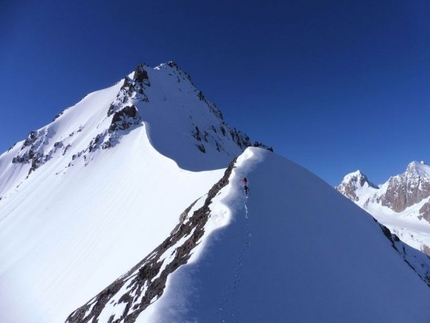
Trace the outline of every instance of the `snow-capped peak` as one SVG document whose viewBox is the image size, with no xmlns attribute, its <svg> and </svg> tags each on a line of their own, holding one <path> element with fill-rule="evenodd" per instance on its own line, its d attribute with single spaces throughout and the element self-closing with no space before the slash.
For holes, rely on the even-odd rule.
<svg viewBox="0 0 430 323">
<path fill-rule="evenodd" d="M 62 322 L 70 311 L 135 264 L 168 236 L 189 203 L 204 195 L 220 178 L 224 168 L 251 144 L 250 138 L 244 133 L 228 125 L 224 120 L 220 111 L 191 83 L 191 78 L 174 63 L 170 62 L 153 68 L 143 63 L 114 85 L 87 95 L 75 105 L 66 109 L 47 125 L 33 131 L 0 157 L 0 289 L 8 293 L 8 298 L 0 297 L 0 313 L 0 322 Z M 26 310 L 14 312 L 9 309 L 25 302 Z M 38 284 L 46 278 L 53 278 L 52 283 Z M 97 270 L 87 270 L 97 262 Z M 62 280 L 62 285 L 57 285 L 54 281 Z M 57 274 L 66 278 L 56 279 Z M 88 274 L 88 279 L 79 279 Z M 26 275 L 20 276 L 25 268 Z"/>
<path fill-rule="evenodd" d="M 91 93 L 74 106 L 65 110 L 46 126 L 30 133 L 26 139 L 18 143 L 9 151 L 0 156 L 0 191 L 0 199 L 6 196 L 32 173 L 44 165 L 56 160 L 55 172 L 59 173 L 79 163 L 85 165 L 92 161 L 96 152 L 110 149 L 117 145 L 123 138 L 140 127 L 144 127 L 153 146 L 162 154 L 172 159 L 181 167 L 188 170 L 202 170 L 223 168 L 235 157 L 251 144 L 250 138 L 244 133 L 228 125 L 217 107 L 205 97 L 203 93 L 194 86 L 189 75 L 178 67 L 177 63 L 169 62 L 152 68 L 144 63 L 140 64 L 122 80 L 110 88 Z"/>
<path fill-rule="evenodd" d="M 344 177 L 342 181 L 336 188 L 340 192 L 352 200 L 356 201 L 360 200 L 360 197 L 367 194 L 369 189 L 373 190 L 378 188 L 369 181 L 366 175 L 359 170 L 356 171 L 348 174 Z"/>
<path fill-rule="evenodd" d="M 370 213 L 379 221 L 388 227 L 410 245 L 429 254 L 430 254 L 430 240 L 429 236 L 430 228 L 430 167 L 422 161 L 412 161 L 407 166 L 406 170 L 402 173 L 391 177 L 383 184 L 379 188 L 367 189 L 360 189 L 360 185 L 356 185 L 362 177 L 357 172 L 346 175 L 342 183 L 335 188 L 344 195 L 352 200 L 358 205 Z"/>
<path fill-rule="evenodd" d="M 364 174 L 359 170 L 357 170 L 357 171 L 349 173 L 343 178 L 342 182 L 347 183 L 352 182 L 356 183 L 361 187 L 367 183 L 367 176 Z"/>
<path fill-rule="evenodd" d="M 422 161 L 421 162 L 413 161 L 412 162 L 408 164 L 406 171 L 407 174 L 409 174 L 426 178 L 430 178 L 430 166 L 426 164 Z"/>
</svg>

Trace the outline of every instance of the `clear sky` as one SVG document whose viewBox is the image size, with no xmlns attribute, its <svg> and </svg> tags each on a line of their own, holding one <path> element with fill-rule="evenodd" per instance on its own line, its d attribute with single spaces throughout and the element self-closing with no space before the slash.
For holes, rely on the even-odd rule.
<svg viewBox="0 0 430 323">
<path fill-rule="evenodd" d="M 247 133 L 252 139 L 273 146 L 276 152 L 302 165 L 332 185 L 337 185 L 347 173 L 360 169 L 377 185 L 404 171 L 408 163 L 414 160 L 430 162 L 429 138 L 430 108 L 430 6 L 429 0 L 331 1 L 145 1 L 139 0 L 117 1 L 90 1 L 5 0 L 0 3 L 0 151 L 5 151 L 14 143 L 25 138 L 29 132 L 47 124 L 62 110 L 73 105 L 90 92 L 110 86 L 131 72 L 141 61 L 153 66 L 172 60 L 190 74 L 196 87 L 221 109 L 227 123 Z"/>
</svg>

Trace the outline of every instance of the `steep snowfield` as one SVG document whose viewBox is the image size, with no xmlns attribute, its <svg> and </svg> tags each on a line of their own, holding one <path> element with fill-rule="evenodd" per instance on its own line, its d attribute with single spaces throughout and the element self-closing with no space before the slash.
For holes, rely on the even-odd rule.
<svg viewBox="0 0 430 323">
<path fill-rule="evenodd" d="M 421 304 L 430 297 L 430 290 L 398 255 L 382 232 L 378 224 L 367 214 L 311 173 L 281 157 L 262 150 L 249 148 L 239 159 L 230 184 L 220 196 L 220 202 L 228 206 L 232 215 L 232 220 L 228 226 L 214 232 L 199 259 L 181 268 L 171 276 L 166 295 L 150 307 L 136 322 L 343 322 L 429 322 L 430 309 Z M 246 199 L 240 191 L 240 179 L 245 176 L 249 178 L 250 195 Z"/>
<path fill-rule="evenodd" d="M 35 148 L 35 152 L 49 152 L 50 156 L 55 157 L 55 167 L 58 168 L 58 162 L 63 163 L 62 167 L 65 167 L 71 160 L 70 156 L 83 150 L 93 137 L 97 135 L 102 127 L 106 127 L 110 121 L 106 116 L 106 112 L 110 104 L 115 98 L 121 86 L 120 82 L 108 88 L 86 95 L 78 104 L 63 111 L 60 117 L 44 127 L 38 130 L 39 134 L 34 144 Z M 12 163 L 13 158 L 17 156 L 21 156 L 28 152 L 28 146 L 24 146 L 24 140 L 17 143 L 9 150 L 0 155 L 0 196 L 3 200 L 12 194 L 17 184 L 23 182 L 29 172 L 30 164 L 26 163 Z M 57 142 L 62 142 L 61 147 L 55 147 Z M 44 169 L 49 174 L 51 170 Z M 70 145 L 70 149 L 65 148 Z M 62 159 L 60 156 L 66 156 Z"/>
<path fill-rule="evenodd" d="M 166 64 L 162 64 L 153 70 L 147 69 L 151 86 L 145 88 L 145 93 L 149 98 L 149 104 L 141 103 L 142 109 L 146 104 L 148 107 L 143 110 L 143 119 L 150 125 L 149 132 L 152 145 L 162 154 L 174 160 L 182 168 L 195 171 L 223 168 L 227 166 L 232 159 L 240 154 L 242 150 L 233 139 L 238 134 L 231 132 L 230 128 L 220 122 L 221 112 L 210 102 L 204 96 L 201 92 L 197 91 L 187 74 L 177 69 L 176 65 L 170 66 Z M 195 143 L 202 144 L 206 147 L 205 153 L 196 154 L 196 148 L 194 144 L 189 144 L 195 141 L 190 131 L 186 132 L 185 129 L 191 129 L 195 135 L 197 125 L 201 140 Z M 218 147 L 221 153 L 215 149 L 208 149 L 209 146 Z M 244 135 L 238 131 L 239 136 Z"/>
<path fill-rule="evenodd" d="M 178 222 L 181 214 L 188 205 L 201 196 L 222 176 L 225 166 L 242 151 L 234 141 L 229 127 L 216 114 L 220 112 L 194 88 L 186 74 L 173 65 L 164 64 L 154 69 L 144 66 L 150 79 L 140 83 L 132 79 L 136 73 L 129 74 L 127 82 L 144 93 L 144 99 L 122 81 L 109 88 L 89 94 L 74 106 L 67 109 L 48 125 L 34 132 L 0 156 L 0 323 L 61 322 L 75 309 L 93 296 L 143 258 L 168 235 Z M 107 113 L 112 106 L 119 111 L 126 104 L 138 106 L 137 123 L 125 130 L 110 131 L 114 116 Z M 201 140 L 207 148 L 205 154 L 198 150 L 192 132 L 197 125 L 201 131 Z M 101 149 L 101 143 L 114 142 L 109 149 Z M 240 134 L 234 131 L 235 139 L 239 141 Z M 179 168 L 179 162 L 190 170 Z M 221 125 L 227 133 L 222 134 Z M 32 171 L 33 163 L 38 167 Z"/>
<path fill-rule="evenodd" d="M 182 211 L 196 198 L 206 193 L 212 184 L 222 175 L 222 171 L 192 172 L 181 170 L 175 163 L 156 152 L 149 143 L 145 133 L 145 126 L 132 132 L 116 150 L 100 151 L 94 158 L 100 161 L 83 166 L 76 165 L 63 174 L 42 174 L 33 180 L 24 182 L 18 195 L 13 196 L 1 210 L 0 237 L 0 290 L 3 295 L 0 299 L 0 321 L 6 323 L 11 322 L 62 322 L 73 310 L 98 292 L 145 256 L 169 234 L 176 224 Z"/>
</svg>

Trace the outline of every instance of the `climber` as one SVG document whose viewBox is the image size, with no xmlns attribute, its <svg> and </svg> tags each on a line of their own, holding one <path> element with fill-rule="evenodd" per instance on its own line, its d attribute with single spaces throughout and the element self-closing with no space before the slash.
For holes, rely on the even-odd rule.
<svg viewBox="0 0 430 323">
<path fill-rule="evenodd" d="M 246 177 L 245 176 L 242 180 L 242 184 L 245 186 L 247 186 L 247 183 L 248 181 Z"/>
<path fill-rule="evenodd" d="M 249 189 L 247 185 L 244 185 L 243 191 L 245 195 L 248 195 Z"/>
</svg>

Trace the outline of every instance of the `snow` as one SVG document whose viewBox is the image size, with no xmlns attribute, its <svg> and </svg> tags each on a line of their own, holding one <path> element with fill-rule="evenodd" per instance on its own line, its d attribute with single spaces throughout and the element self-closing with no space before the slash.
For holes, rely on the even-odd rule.
<svg viewBox="0 0 430 323">
<path fill-rule="evenodd" d="M 138 322 L 382 322 L 428 322 L 430 310 L 422 306 L 422 301 L 430 296 L 430 290 L 400 258 L 383 235 L 378 225 L 371 217 L 312 174 L 282 157 L 257 149 L 247 149 L 248 157 L 239 161 L 232 182 L 223 194 L 221 202 L 229 206 L 233 216 L 229 225 L 212 233 L 206 246 L 198 261 L 182 267 L 171 276 L 166 294 L 139 318 Z M 240 180 L 246 174 L 251 191 L 248 199 L 243 196 L 239 187 Z"/>
<path fill-rule="evenodd" d="M 423 161 L 419 162 L 413 161 L 408 165 L 407 170 L 409 171 L 414 175 L 426 178 L 429 178 L 430 176 L 430 166 L 425 164 Z"/>
<path fill-rule="evenodd" d="M 15 303 L 22 303 L 21 294 L 28 295 L 28 310 L 14 313 L 3 311 L 16 315 L 9 318 L 2 317 L 2 322 L 62 322 L 73 310 L 92 297 L 149 253 L 165 238 L 176 224 L 182 211 L 197 197 L 206 193 L 216 180 L 222 175 L 222 171 L 192 172 L 179 169 L 175 163 L 157 153 L 149 144 L 143 126 L 134 132 L 114 151 L 104 151 L 97 156 L 99 163 L 90 163 L 87 167 L 71 168 L 63 175 L 51 175 L 47 178 L 34 174 L 34 181 L 23 183 L 18 194 L 11 198 L 1 211 L 2 216 L 0 242 L 0 258 L 5 260 L 0 265 L 2 291 L 11 290 L 4 283 L 19 279 L 20 285 L 13 287 L 20 298 Z M 39 310 L 44 312 L 43 316 L 35 315 Z M 55 304 L 57 308 L 51 308 L 51 304 Z"/>
<path fill-rule="evenodd" d="M 98 127 L 109 122 L 106 117 L 106 111 L 121 86 L 119 83 L 106 89 L 89 94 L 73 107 L 66 109 L 60 117 L 48 125 L 38 130 L 46 135 L 40 138 L 47 143 L 48 151 L 54 149 L 55 142 L 62 142 L 64 147 L 71 144 L 71 149 L 69 149 L 65 155 L 67 159 L 62 158 L 59 162 L 64 162 L 61 167 L 65 167 L 70 160 L 72 155 L 86 148 L 86 144 L 98 133 Z M 3 200 L 14 192 L 16 184 L 24 181 L 29 171 L 29 164 L 12 164 L 12 157 L 23 153 L 21 147 L 24 141 L 18 143 L 9 151 L 0 155 L 0 195 Z M 56 163 L 59 172 L 61 170 L 60 166 Z"/>
<path fill-rule="evenodd" d="M 151 81 L 151 86 L 145 89 L 145 94 L 151 98 L 150 102 L 151 106 L 144 111 L 144 119 L 150 126 L 148 131 L 150 135 L 151 144 L 162 154 L 174 160 L 181 168 L 196 171 L 225 168 L 231 160 L 243 151 L 231 140 L 225 140 L 221 130 L 221 126 L 225 127 L 211 109 L 212 104 L 198 99 L 198 91 L 181 71 L 177 71 L 165 65 L 161 65 L 153 70 L 148 70 L 148 74 Z M 207 137 L 208 143 L 203 138 L 201 142 L 205 145 L 215 145 L 215 140 L 223 144 L 222 148 L 227 154 L 221 154 L 214 150 L 207 149 L 205 154 L 195 154 L 196 146 L 190 144 L 193 138 L 190 131 L 185 133 L 184 129 L 190 129 L 194 130 L 197 125 L 202 135 L 206 130 L 209 134 Z M 226 128 L 227 136 L 231 136 Z M 191 154 L 195 158 L 188 158 Z"/>
<path fill-rule="evenodd" d="M 39 130 L 35 147 L 50 156 L 49 160 L 29 175 L 30 163 L 12 163 L 13 158 L 29 152 L 22 141 L 0 156 L 0 307 L 0 323 L 64 322 L 68 315 L 88 301 L 154 250 L 176 226 L 183 211 L 198 199 L 192 210 L 201 206 L 208 191 L 223 175 L 227 164 L 242 151 L 227 133 L 225 137 L 219 128 L 227 125 L 218 118 L 219 111 L 210 103 L 199 98 L 198 93 L 185 73 L 166 64 L 148 71 L 149 82 L 143 91 L 148 101 L 129 100 L 137 106 L 141 120 L 137 126 L 120 134 L 117 146 L 88 153 L 88 144 L 98 135 L 107 133 L 112 118 L 106 113 L 122 87 L 122 81 L 109 88 L 90 94 L 51 123 Z M 430 294 L 430 290 L 397 254 L 372 218 L 311 173 L 280 156 L 258 148 L 248 148 L 238 158 L 229 183 L 210 203 L 211 214 L 205 229 L 206 233 L 191 257 L 190 262 L 171 275 L 164 295 L 140 315 L 137 322 L 380 322 L 428 322 L 430 310 L 420 305 Z M 205 154 L 198 151 L 191 131 L 196 127 L 209 133 L 204 144 L 213 148 L 220 144 L 220 151 L 208 148 Z M 119 319 L 124 306 L 108 304 L 98 322 L 108 321 L 113 313 Z M 250 193 L 246 198 L 241 191 L 241 180 L 245 175 L 249 181 Z M 173 250 L 168 249 L 163 259 L 170 260 Z"/>
<path fill-rule="evenodd" d="M 401 212 L 395 212 L 388 207 L 382 205 L 378 201 L 388 190 L 391 182 L 397 184 L 399 188 L 403 185 L 408 185 L 409 189 L 413 188 L 423 190 L 423 184 L 427 183 L 430 176 L 430 167 L 423 162 L 418 162 L 414 161 L 408 164 L 406 171 L 402 174 L 391 177 L 388 181 L 376 188 L 366 185 L 360 186 L 355 184 L 354 191 L 358 199 L 354 201 L 355 203 L 368 212 L 380 222 L 386 226 L 404 242 L 416 249 L 421 251 L 430 246 L 430 223 L 420 217 L 420 211 L 424 204 L 430 200 L 429 198 L 425 198 L 419 202 L 410 206 Z M 349 174 L 345 176 L 341 184 L 337 187 L 342 193 L 342 185 L 348 185 L 348 183 L 355 183 L 354 179 L 363 174 L 358 171 Z"/>
<path fill-rule="evenodd" d="M 417 217 L 418 211 L 424 203 L 428 202 L 428 198 L 408 208 L 404 211 L 400 213 L 397 213 L 388 208 L 379 204 L 370 204 L 364 209 L 371 214 L 381 223 L 388 227 L 390 231 L 396 234 L 401 240 L 417 250 L 422 250 L 424 245 L 430 246 L 430 224 L 425 220 L 419 220 Z"/>
<path fill-rule="evenodd" d="M 62 322 L 73 311 L 92 297 L 152 251 L 170 232 L 178 222 L 181 214 L 194 200 L 206 193 L 209 189 L 223 174 L 223 168 L 210 171 L 193 172 L 179 168 L 175 161 L 160 154 L 151 146 L 147 132 L 150 123 L 143 124 L 121 139 L 121 143 L 113 149 L 95 151 L 84 163 L 83 157 L 75 159 L 73 167 L 67 167 L 72 155 L 85 149 L 92 138 L 109 125 L 106 113 L 121 84 L 90 94 L 74 107 L 68 109 L 53 123 L 42 129 L 49 129 L 53 136 L 48 140 L 52 144 L 60 139 L 73 145 L 65 156 L 58 155 L 34 172 L 26 180 L 29 164 L 10 164 L 11 156 L 19 152 L 19 144 L 14 150 L 0 157 L 8 166 L 0 170 L 0 176 L 12 178 L 2 189 L 0 205 L 0 314 L 1 323 L 30 322 Z M 10 168 L 16 165 L 18 171 L 12 172 Z M 13 185 L 21 182 L 19 188 Z"/>
</svg>

